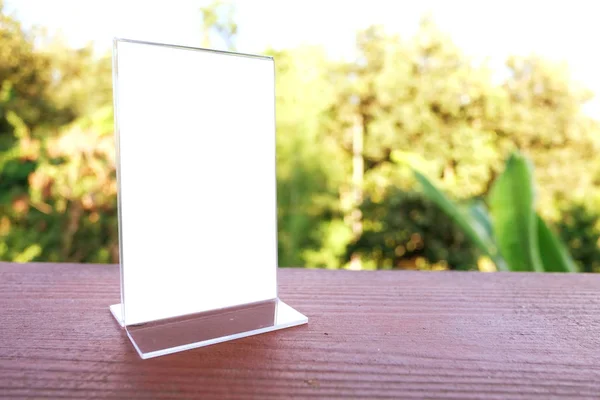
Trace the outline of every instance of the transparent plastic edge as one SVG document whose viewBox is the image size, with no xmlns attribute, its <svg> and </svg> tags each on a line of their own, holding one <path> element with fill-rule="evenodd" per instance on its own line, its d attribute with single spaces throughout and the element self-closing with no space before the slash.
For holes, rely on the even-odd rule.
<svg viewBox="0 0 600 400">
<path fill-rule="evenodd" d="M 175 48 L 184 50 L 201 51 L 241 57 L 261 59 L 268 60 L 272 60 L 274 57 L 267 55 L 255 54 L 238 52 L 223 50 L 189 46 L 173 44 L 139 40 L 124 38 L 115 37 L 114 40 L 116 42 L 120 42 L 136 44 L 156 46 Z"/>
<path fill-rule="evenodd" d="M 303 325 L 308 323 L 308 317 L 298 311 L 279 299 L 276 299 L 276 310 L 281 306 L 287 307 L 297 313 L 298 318 L 286 323 L 277 323 L 276 319 L 273 325 L 262 328 L 241 332 L 233 334 L 205 340 L 183 345 L 176 346 L 154 351 L 143 353 L 125 325 L 120 325 L 124 328 L 129 339 L 139 356 L 143 359 L 147 359 L 202 347 L 246 337 L 288 328 Z M 119 317 L 113 311 L 113 315 L 119 322 Z"/>
<path fill-rule="evenodd" d="M 124 286 L 124 264 L 122 215 L 122 196 L 121 185 L 120 140 L 119 118 L 118 95 L 118 38 L 113 39 L 113 68 L 112 72 L 113 84 L 113 104 L 114 126 L 115 152 L 115 164 L 116 172 L 117 194 L 118 239 L 120 279 L 121 311 L 121 323 L 124 327 L 125 321 L 125 309 Z"/>
</svg>

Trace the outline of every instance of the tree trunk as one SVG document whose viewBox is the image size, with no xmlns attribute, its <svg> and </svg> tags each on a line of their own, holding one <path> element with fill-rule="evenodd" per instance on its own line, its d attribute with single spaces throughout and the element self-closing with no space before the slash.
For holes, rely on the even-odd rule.
<svg viewBox="0 0 600 400">
<path fill-rule="evenodd" d="M 362 216 L 360 208 L 363 198 L 364 164 L 363 150 L 364 148 L 364 134 L 363 119 L 361 115 L 356 115 L 352 132 L 353 137 L 352 142 L 353 149 L 352 170 L 352 185 L 353 205 L 350 216 L 352 231 L 355 239 L 358 239 L 362 233 L 363 226 L 362 223 Z M 352 254 L 349 268 L 353 270 L 358 270 L 362 269 L 360 257 L 357 253 Z"/>
</svg>

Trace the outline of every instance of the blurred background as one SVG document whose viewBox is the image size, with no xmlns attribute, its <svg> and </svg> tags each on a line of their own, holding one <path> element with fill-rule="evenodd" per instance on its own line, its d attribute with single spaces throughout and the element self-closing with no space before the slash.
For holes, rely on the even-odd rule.
<svg viewBox="0 0 600 400">
<path fill-rule="evenodd" d="M 273 55 L 276 61 L 279 260 L 281 266 L 364 269 L 464 269 L 490 271 L 504 268 L 490 249 L 498 247 L 511 264 L 511 246 L 539 247 L 540 254 L 554 254 L 547 243 L 558 244 L 557 258 L 573 257 L 576 272 L 600 272 L 600 111 L 600 61 L 595 55 L 595 40 L 600 34 L 593 2 L 577 1 L 540 2 L 422 1 L 417 2 L 367 1 L 263 1 L 208 2 L 187 0 L 157 1 L 0 0 L 0 260 L 21 262 L 38 261 L 94 263 L 115 263 L 119 261 L 113 123 L 111 60 L 112 37 L 118 37 Z M 532 168 L 533 212 L 540 216 L 541 224 L 519 226 L 535 214 L 505 215 L 495 212 L 509 186 L 514 200 L 521 201 L 524 186 L 501 180 L 515 150 Z M 547 225 L 552 235 L 531 241 L 518 235 Z M 415 163 L 434 189 L 428 188 L 415 177 Z M 472 229 L 461 220 L 470 216 L 480 223 Z M 166 217 L 172 204 L 149 219 Z M 488 229 L 488 236 L 478 234 L 477 226 Z M 498 243 L 486 248 L 484 238 Z M 514 236 L 506 230 L 516 226 Z"/>
</svg>

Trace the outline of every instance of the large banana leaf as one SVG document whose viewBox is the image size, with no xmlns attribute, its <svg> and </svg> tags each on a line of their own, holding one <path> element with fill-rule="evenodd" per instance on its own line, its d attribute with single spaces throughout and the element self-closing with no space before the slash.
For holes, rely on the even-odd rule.
<svg viewBox="0 0 600 400">
<path fill-rule="evenodd" d="M 413 169 L 417 181 L 421 184 L 425 196 L 434 203 L 450 217 L 462 230 L 473 243 L 486 255 L 495 263 L 498 270 L 508 270 L 506 263 L 500 254 L 485 220 L 486 216 L 481 209 L 472 208 L 472 212 L 463 210 L 453 202 L 443 193 L 436 188 L 423 174 L 418 171 Z"/>
<path fill-rule="evenodd" d="M 425 195 L 450 217 L 476 246 L 495 263 L 498 270 L 550 272 L 577 272 L 577 267 L 564 245 L 534 211 L 534 191 L 531 165 L 523 155 L 515 152 L 507 161 L 505 171 L 495 182 L 488 198 L 490 213 L 482 200 L 477 200 L 463 206 L 458 206 L 440 191 L 415 167 L 425 165 L 424 161 L 412 158 L 403 153 L 399 153 L 395 155 L 396 161 L 410 166 Z"/>
<path fill-rule="evenodd" d="M 538 236 L 538 221 L 534 208 L 534 195 L 532 169 L 525 157 L 518 153 L 513 153 L 507 161 L 505 170 L 495 181 L 490 193 L 488 201 L 490 208 L 495 237 L 501 253 L 512 271 L 545 271 L 539 251 Z"/>
<path fill-rule="evenodd" d="M 482 229 L 484 234 L 490 238 L 493 238 L 493 229 L 487 208 L 486 204 L 481 200 L 476 200 L 467 204 L 466 211 L 475 219 Z"/>
<path fill-rule="evenodd" d="M 538 237 L 540 253 L 545 272 L 577 272 L 577 267 L 574 261 L 564 245 L 549 228 L 539 215 L 537 217 Z"/>
</svg>

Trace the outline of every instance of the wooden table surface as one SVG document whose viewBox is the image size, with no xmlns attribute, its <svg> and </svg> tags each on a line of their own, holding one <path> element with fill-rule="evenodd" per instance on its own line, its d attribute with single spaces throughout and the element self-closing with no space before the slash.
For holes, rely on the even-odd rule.
<svg viewBox="0 0 600 400">
<path fill-rule="evenodd" d="M 447 272 L 411 272 L 397 271 L 363 272 L 290 269 L 279 270 L 281 298 L 308 316 L 310 324 L 147 360 L 141 360 L 124 333 L 109 313 L 108 306 L 119 301 L 119 275 L 117 265 L 25 264 L 0 263 L 0 398 L 64 398 L 179 399 L 183 398 L 220 399 L 380 398 L 501 399 L 600 398 L 600 275 L 572 275 Z"/>
</svg>

